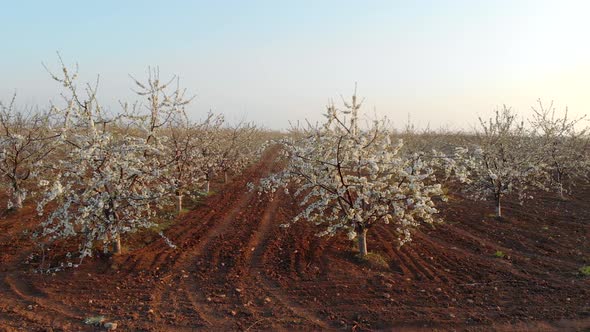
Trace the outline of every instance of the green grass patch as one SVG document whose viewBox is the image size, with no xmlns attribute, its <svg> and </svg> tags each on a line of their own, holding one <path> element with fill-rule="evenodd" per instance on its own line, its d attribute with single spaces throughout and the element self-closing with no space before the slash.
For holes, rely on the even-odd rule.
<svg viewBox="0 0 590 332">
<path fill-rule="evenodd" d="M 581 267 L 579 270 L 580 273 L 584 276 L 590 276 L 590 266 L 586 265 L 586 266 Z"/>
<path fill-rule="evenodd" d="M 389 264 L 385 258 L 380 254 L 378 253 L 370 252 L 365 256 L 364 257 L 357 253 L 355 256 L 360 262 L 368 264 L 370 266 L 380 268 L 388 269 L 390 268 Z"/>
<path fill-rule="evenodd" d="M 499 258 L 505 258 L 506 256 L 507 255 L 503 252 L 499 250 L 498 250 L 494 253 L 494 257 Z"/>
<path fill-rule="evenodd" d="M 155 233 L 159 233 L 164 231 L 168 229 L 173 226 L 176 222 L 176 220 L 175 219 L 171 219 L 165 218 L 167 219 L 155 220 L 156 224 L 153 226 L 149 228 L 149 230 Z"/>
<path fill-rule="evenodd" d="M 84 320 L 84 323 L 87 325 L 91 325 L 98 326 L 102 324 L 106 319 L 105 316 L 99 315 L 100 316 L 95 316 L 89 317 Z"/>
</svg>

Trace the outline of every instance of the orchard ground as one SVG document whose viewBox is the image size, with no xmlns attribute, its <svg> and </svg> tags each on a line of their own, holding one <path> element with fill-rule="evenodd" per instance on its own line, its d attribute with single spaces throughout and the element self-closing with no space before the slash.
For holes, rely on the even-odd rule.
<svg viewBox="0 0 590 332">
<path fill-rule="evenodd" d="M 125 331 L 259 330 L 386 330 L 553 331 L 590 329 L 590 277 L 583 275 L 579 269 L 590 264 L 590 186 L 578 187 L 569 200 L 559 200 L 554 194 L 543 193 L 521 206 L 507 198 L 504 207 L 505 218 L 498 220 L 491 215 L 492 203 L 468 201 L 453 191 L 448 203 L 441 207 L 441 216 L 446 221 L 434 229 L 425 227 L 415 232 L 414 241 L 399 249 L 394 246 L 396 235 L 384 225 L 377 225 L 368 232 L 369 260 L 358 260 L 355 245 L 344 236 L 316 238 L 317 229 L 308 223 L 300 222 L 288 228 L 279 227 L 298 213 L 299 207 L 291 196 L 280 194 L 272 199 L 247 190 L 247 184 L 278 170 L 275 153 L 269 151 L 262 159 L 196 207 L 178 218 L 164 233 L 178 248 L 172 248 L 153 232 L 142 232 L 123 241 L 128 251 L 121 256 L 86 259 L 80 267 L 44 274 L 34 272 L 41 262 L 40 250 L 26 231 L 34 229 L 39 221 L 32 202 L 19 212 L 5 213 L 0 219 L 0 331 L 91 331 L 105 329 L 85 324 L 86 319 L 101 316 Z M 46 262 L 66 262 L 66 253 L 77 249 L 63 242 L 46 251 Z"/>
</svg>

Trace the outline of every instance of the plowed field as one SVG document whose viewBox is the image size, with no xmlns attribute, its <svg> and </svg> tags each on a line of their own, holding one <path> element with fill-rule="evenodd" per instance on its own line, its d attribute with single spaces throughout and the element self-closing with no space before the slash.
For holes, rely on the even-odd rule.
<svg viewBox="0 0 590 332">
<path fill-rule="evenodd" d="M 590 328 L 590 278 L 581 275 L 578 268 L 590 264 L 590 186 L 578 188 L 573 198 L 563 201 L 545 193 L 523 206 L 507 202 L 504 208 L 505 218 L 499 221 L 488 214 L 493 210 L 491 204 L 468 201 L 456 193 L 441 210 L 445 224 L 415 232 L 414 241 L 399 249 L 395 247 L 395 234 L 386 227 L 372 228 L 368 235 L 369 251 L 375 253 L 370 261 L 358 261 L 353 243 L 344 237 L 318 238 L 313 224 L 300 223 L 286 229 L 278 226 L 294 217 L 299 208 L 291 196 L 280 194 L 272 200 L 246 189 L 246 184 L 279 169 L 271 150 L 260 161 L 193 210 L 180 217 L 164 234 L 178 247 L 174 250 L 157 237 L 118 257 L 96 257 L 75 268 L 48 274 L 34 273 L 39 251 L 26 231 L 38 222 L 33 203 L 20 211 L 0 217 L 0 331 L 91 331 L 105 329 L 84 324 L 86 318 L 101 315 L 124 331 L 263 330 L 366 330 L 425 331 L 437 330 L 504 331 L 583 331 Z M 56 257 L 68 247 L 52 247 L 52 257 Z M 37 257 L 26 263 L 32 253 Z"/>
</svg>

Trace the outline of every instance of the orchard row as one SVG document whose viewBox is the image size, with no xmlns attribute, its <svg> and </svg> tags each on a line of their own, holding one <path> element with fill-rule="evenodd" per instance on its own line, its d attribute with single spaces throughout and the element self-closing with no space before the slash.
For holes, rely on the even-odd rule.
<svg viewBox="0 0 590 332">
<path fill-rule="evenodd" d="M 541 190 L 554 191 L 564 199 L 576 184 L 588 180 L 590 162 L 588 132 L 581 118 L 569 119 L 567 113 L 539 103 L 530 119 L 522 120 L 509 108 L 497 109 L 490 119 L 482 119 L 474 133 L 417 132 L 410 127 L 404 132 L 395 132 L 387 119 L 365 120 L 355 93 L 342 109 L 333 104 L 327 107 L 325 122 L 295 128 L 279 136 L 244 122 L 230 127 L 221 115 L 209 113 L 203 121 L 192 121 L 184 111 L 190 100 L 176 78 L 162 81 L 157 70 L 150 70 L 146 82 L 132 78 L 139 101 L 132 103 L 121 102 L 121 111 L 111 114 L 102 107 L 97 96 L 98 84 L 78 85 L 77 72 L 72 72 L 62 63 L 62 72 L 51 76 L 61 85 L 63 101 L 53 105 L 46 111 L 17 111 L 14 101 L 0 105 L 0 176 L 8 198 L 8 209 L 20 209 L 29 197 L 36 197 L 41 220 L 40 231 L 35 234 L 45 242 L 63 239 L 78 241 L 80 258 L 92 255 L 97 243 L 116 254 L 121 252 L 121 238 L 124 234 L 155 226 L 162 211 L 173 205 L 179 213 L 183 208 L 183 198 L 208 194 L 213 178 L 228 179 L 256 160 L 268 144 L 280 145 L 285 166 L 282 171 L 252 184 L 249 189 L 272 195 L 281 190 L 299 200 L 303 208 L 293 221 L 305 220 L 323 226 L 320 236 L 346 232 L 351 239 L 357 238 L 361 255 L 367 255 L 366 233 L 377 223 L 389 224 L 397 233 L 399 246 L 409 241 L 416 226 L 437 223 L 438 204 L 447 199 L 450 186 L 471 198 L 495 201 L 497 217 L 501 217 L 503 199 L 516 199 L 523 204 Z"/>
<path fill-rule="evenodd" d="M 387 119 L 378 119 L 362 125 L 361 104 L 354 93 L 350 102 L 340 109 L 333 105 L 328 106 L 324 123 L 296 129 L 291 136 L 280 141 L 287 166 L 284 170 L 265 179 L 255 186 L 260 192 L 274 193 L 282 187 L 286 192 L 295 187 L 293 195 L 301 201 L 302 211 L 293 219 L 310 221 L 325 226 L 321 235 L 333 235 L 338 232 L 346 232 L 351 239 L 358 238 L 360 255 L 367 255 L 366 233 L 377 223 L 387 224 L 397 232 L 399 246 L 411 240 L 411 232 L 419 225 L 437 223 L 437 203 L 446 200 L 451 187 L 476 200 L 492 200 L 495 204 L 497 217 L 502 217 L 502 201 L 508 198 L 517 200 L 523 205 L 539 191 L 555 191 L 563 199 L 577 183 L 588 181 L 590 161 L 588 129 L 583 125 L 584 118 L 569 119 L 566 111 L 558 113 L 552 105 L 545 107 L 541 102 L 533 108 L 534 114 L 530 120 L 519 120 L 517 114 L 507 107 L 496 110 L 491 119 L 481 119 L 475 133 L 415 132 L 410 125 L 404 133 L 395 133 Z"/>
<path fill-rule="evenodd" d="M 78 240 L 81 257 L 92 255 L 95 245 L 102 243 L 104 249 L 118 254 L 121 250 L 121 236 L 127 233 L 155 226 L 157 214 L 175 204 L 178 212 L 182 211 L 183 197 L 205 196 L 209 193 L 211 180 L 217 178 L 228 179 L 228 174 L 237 174 L 253 160 L 258 159 L 258 148 L 269 134 L 249 123 L 227 124 L 222 116 L 211 113 L 202 121 L 192 121 L 185 113 L 185 108 L 191 100 L 180 87 L 177 79 L 162 81 L 157 70 L 150 70 L 146 82 L 132 79 L 140 101 L 132 103 L 121 102 L 121 111 L 111 114 L 102 107 L 97 94 L 98 85 L 78 84 L 76 72 L 72 72 L 62 63 L 61 74 L 50 74 L 61 86 L 62 102 L 53 104 L 48 111 L 17 110 L 14 100 L 9 104 L 2 104 L 0 111 L 0 176 L 8 197 L 8 209 L 21 209 L 27 199 L 33 196 L 38 203 L 37 210 L 42 220 L 40 230 L 36 235 L 46 241 L 65 239 Z"/>
</svg>

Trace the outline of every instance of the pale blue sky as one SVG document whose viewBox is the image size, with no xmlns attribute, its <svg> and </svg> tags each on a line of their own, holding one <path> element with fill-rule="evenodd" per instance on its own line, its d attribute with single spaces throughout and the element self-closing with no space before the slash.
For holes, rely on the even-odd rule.
<svg viewBox="0 0 590 332">
<path fill-rule="evenodd" d="M 59 86 L 51 81 L 40 62 L 58 70 L 55 51 L 59 51 L 67 63 L 79 62 L 82 78 L 91 81 L 96 74 L 101 74 L 102 102 L 115 108 L 119 99 L 132 100 L 130 75 L 143 78 L 148 66 L 158 65 L 162 74 L 179 74 L 185 87 L 197 96 L 189 112 L 197 118 L 210 109 L 226 114 L 229 119 L 245 118 L 272 128 L 287 128 L 288 120 L 319 119 L 328 99 L 350 94 L 356 81 L 359 86 L 359 94 L 365 97 L 367 110 L 386 115 L 402 126 L 410 113 L 413 121 L 421 125 L 467 128 L 481 115 L 485 116 L 497 106 L 505 103 L 525 112 L 540 97 L 561 107 L 567 105 L 574 114 L 590 113 L 590 1 L 346 1 L 342 0 L 290 1 L 0 1 L 0 98 L 6 100 L 16 90 L 20 104 L 45 105 L 58 98 Z"/>
</svg>

